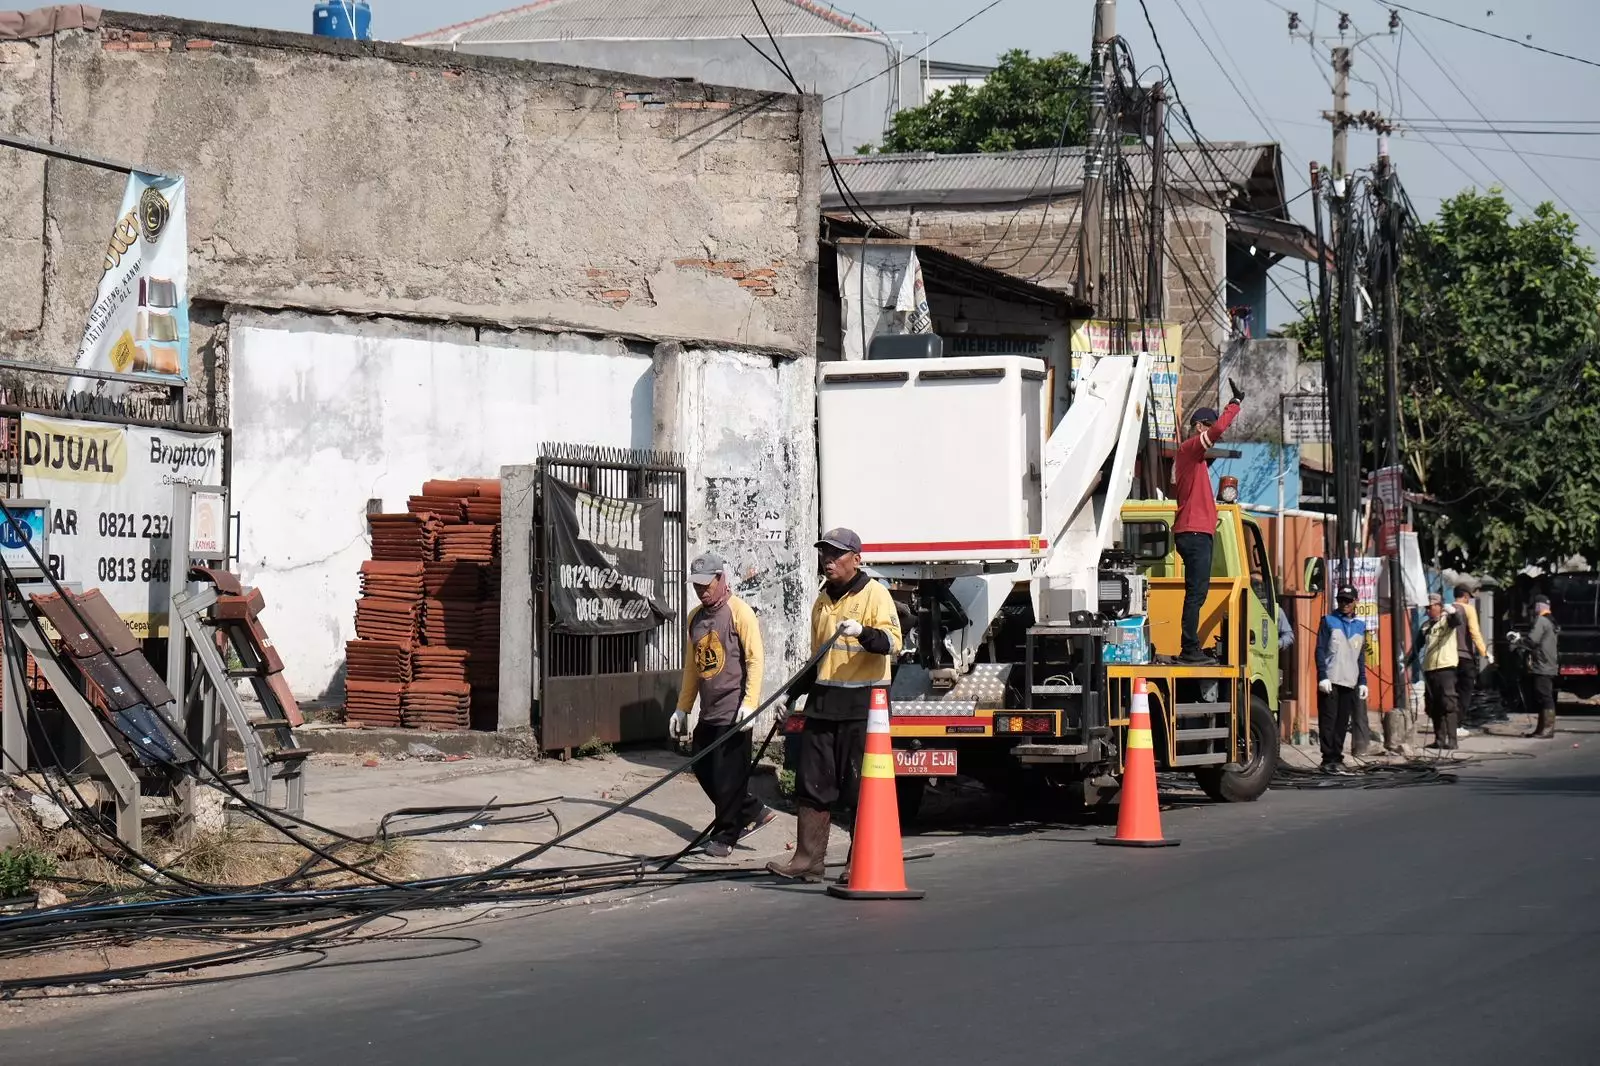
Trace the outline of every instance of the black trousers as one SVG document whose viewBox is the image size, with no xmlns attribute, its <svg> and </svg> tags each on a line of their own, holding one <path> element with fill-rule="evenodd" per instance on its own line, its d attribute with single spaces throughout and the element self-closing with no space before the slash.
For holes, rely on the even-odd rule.
<svg viewBox="0 0 1600 1066">
<path fill-rule="evenodd" d="M 1553 732 L 1555 723 L 1556 701 L 1555 677 L 1547 675 L 1528 675 L 1525 681 L 1525 702 L 1527 710 L 1538 715 L 1537 732 Z"/>
<path fill-rule="evenodd" d="M 694 766 L 694 771 L 703 791 L 714 805 L 716 815 L 711 839 L 730 845 L 736 843 L 744 827 L 752 823 L 760 813 L 763 805 L 747 790 L 753 748 L 750 730 L 739 730 L 737 735 L 731 738 Z M 698 724 L 692 735 L 693 750 L 697 755 L 733 728 L 731 724 Z"/>
<path fill-rule="evenodd" d="M 1479 678 L 1478 661 L 1473 658 L 1462 658 L 1456 670 L 1456 700 L 1458 712 L 1464 715 L 1471 709 Z"/>
<path fill-rule="evenodd" d="M 1331 693 L 1319 693 L 1318 708 L 1318 727 L 1322 766 L 1342 764 L 1345 741 L 1354 715 L 1366 713 L 1357 688 L 1334 685 Z"/>
<path fill-rule="evenodd" d="M 1434 725 L 1435 741 L 1449 747 L 1455 747 L 1455 731 L 1459 721 L 1459 708 L 1456 691 L 1456 668 L 1446 668 L 1424 672 L 1426 711 Z"/>
<path fill-rule="evenodd" d="M 799 740 L 796 773 L 796 800 L 799 806 L 822 811 L 833 811 L 845 817 L 854 812 L 859 794 L 860 777 L 865 747 L 867 720 L 829 720 L 807 716 Z"/>
<path fill-rule="evenodd" d="M 1174 536 L 1176 549 L 1184 564 L 1185 576 L 1185 594 L 1181 619 L 1182 634 L 1181 655 L 1192 655 L 1200 650 L 1198 627 L 1201 612 L 1208 594 L 1214 545 L 1212 534 L 1185 532 Z"/>
</svg>

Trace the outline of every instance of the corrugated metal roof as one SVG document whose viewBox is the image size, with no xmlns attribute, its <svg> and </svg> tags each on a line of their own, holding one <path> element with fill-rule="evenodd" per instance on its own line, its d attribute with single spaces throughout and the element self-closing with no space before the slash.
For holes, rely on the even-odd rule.
<svg viewBox="0 0 1600 1066">
<path fill-rule="evenodd" d="M 913 205 L 949 203 L 1004 203 L 1045 197 L 1082 188 L 1086 149 L 1079 147 L 1062 150 L 1044 149 L 1002 153 L 943 155 L 924 153 L 859 156 L 837 160 L 841 176 L 853 195 L 866 205 Z M 1175 188 L 1248 192 L 1252 185 L 1270 181 L 1281 203 L 1276 144 L 1241 142 L 1173 145 L 1168 152 L 1168 183 Z M 1150 160 L 1147 152 L 1124 149 L 1135 183 L 1149 184 Z M 824 183 L 823 207 L 845 206 L 837 190 Z"/>
<path fill-rule="evenodd" d="M 742 34 L 758 39 L 766 34 L 749 0 L 541 0 L 518 7 L 408 38 L 407 44 L 488 43 L 608 39 L 649 39 L 735 38 Z M 775 36 L 880 33 L 876 27 L 854 16 L 848 16 L 816 0 L 766 0 L 761 11 Z"/>
</svg>

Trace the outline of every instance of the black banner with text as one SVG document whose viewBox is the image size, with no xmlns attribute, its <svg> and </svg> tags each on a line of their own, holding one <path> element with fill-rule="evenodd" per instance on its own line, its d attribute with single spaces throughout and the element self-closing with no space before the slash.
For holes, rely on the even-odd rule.
<svg viewBox="0 0 1600 1066">
<path fill-rule="evenodd" d="M 656 499 L 619 499 L 596 495 L 552 479 L 545 502 L 549 544 L 548 579 L 553 628 L 559 632 L 588 635 L 637 633 L 653 629 L 670 616 L 662 601 L 664 516 L 662 502 Z"/>
</svg>

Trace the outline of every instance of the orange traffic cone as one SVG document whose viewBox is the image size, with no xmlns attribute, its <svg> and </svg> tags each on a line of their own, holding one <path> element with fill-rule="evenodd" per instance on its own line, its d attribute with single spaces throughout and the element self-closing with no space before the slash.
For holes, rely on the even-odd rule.
<svg viewBox="0 0 1600 1066">
<path fill-rule="evenodd" d="M 1117 826 L 1115 837 L 1095 837 L 1095 844 L 1137 847 L 1177 846 L 1181 841 L 1163 838 L 1160 823 L 1159 804 L 1148 702 L 1148 688 L 1144 678 L 1133 680 L 1133 695 Z"/>
<path fill-rule="evenodd" d="M 908 889 L 905 880 L 887 696 L 885 688 L 872 688 L 865 751 L 862 767 L 859 798 L 847 886 L 829 885 L 827 893 L 841 898 L 863 900 L 922 899 L 925 892 Z"/>
</svg>

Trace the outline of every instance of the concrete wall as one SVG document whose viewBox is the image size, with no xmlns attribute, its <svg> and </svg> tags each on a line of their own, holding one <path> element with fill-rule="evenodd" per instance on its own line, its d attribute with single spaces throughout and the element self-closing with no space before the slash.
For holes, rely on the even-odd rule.
<svg viewBox="0 0 1600 1066">
<path fill-rule="evenodd" d="M 873 214 L 887 226 L 909 233 L 918 240 L 1060 291 L 1071 291 L 1076 277 L 1076 253 L 1081 213 L 1076 195 L 1061 198 L 1049 205 L 999 206 L 873 207 Z M 1224 300 L 1227 261 L 1225 220 L 1221 212 L 1197 203 L 1175 203 L 1169 207 L 1167 221 L 1169 250 L 1165 277 L 1168 319 L 1184 326 L 1181 390 L 1184 409 L 1217 402 L 1219 355 L 1228 335 Z M 1130 238 L 1142 256 L 1144 237 L 1136 226 Z M 1141 307 L 1142 293 L 1130 294 L 1130 307 Z"/>
<path fill-rule="evenodd" d="M 1302 391 L 1302 386 L 1320 392 L 1323 384 L 1321 363 L 1300 363 L 1298 342 L 1287 338 L 1264 338 L 1234 342 L 1228 347 L 1223 364 L 1223 375 L 1236 379 L 1248 398 L 1229 436 L 1240 441 L 1280 442 L 1282 437 L 1281 398 L 1284 393 Z"/>
<path fill-rule="evenodd" d="M 365 519 L 367 500 L 379 499 L 385 511 L 400 511 L 428 478 L 498 477 L 502 465 L 534 461 L 544 441 L 649 448 L 653 405 L 651 357 L 619 341 L 524 331 L 511 333 L 294 314 L 246 314 L 231 320 L 234 509 L 241 513 L 240 555 L 243 581 L 260 587 L 269 605 L 265 617 L 297 697 L 322 698 L 342 695 L 344 642 L 353 638 L 359 567 L 370 555 Z"/>
<path fill-rule="evenodd" d="M 923 86 L 918 59 L 900 61 L 895 76 L 879 76 L 900 57 L 920 47 L 877 36 L 837 34 L 778 38 L 782 56 L 805 91 L 825 96 L 865 81 L 848 95 L 822 103 L 821 131 L 834 155 L 854 154 L 864 145 L 878 145 L 895 111 L 923 103 Z M 657 78 L 689 78 L 708 84 L 785 93 L 794 91 L 786 78 L 743 40 L 737 37 L 725 39 L 651 40 L 590 40 L 462 43 L 459 48 L 466 52 L 630 72 Z M 772 47 L 764 40 L 758 42 L 769 55 Z"/>
<path fill-rule="evenodd" d="M 809 613 L 817 585 L 814 546 L 817 534 L 814 362 L 775 360 L 753 354 L 662 345 L 655 358 L 655 447 L 683 453 L 688 477 L 688 537 L 691 556 L 713 550 L 727 559 L 736 575 L 735 592 L 751 604 L 761 622 L 767 658 L 768 693 L 809 657 Z"/>
<path fill-rule="evenodd" d="M 99 30 L 0 44 L 0 123 L 11 131 L 189 179 L 191 296 L 211 303 L 430 318 L 711 343 L 809 356 L 813 350 L 818 186 L 821 172 L 817 100 L 596 71 L 107 12 Z M 12 356 L 61 363 L 76 349 L 121 194 L 123 176 L 10 150 L 0 153 L 0 180 L 11 193 L 0 231 L 0 270 L 10 281 L 0 299 L 0 328 Z"/>
</svg>

